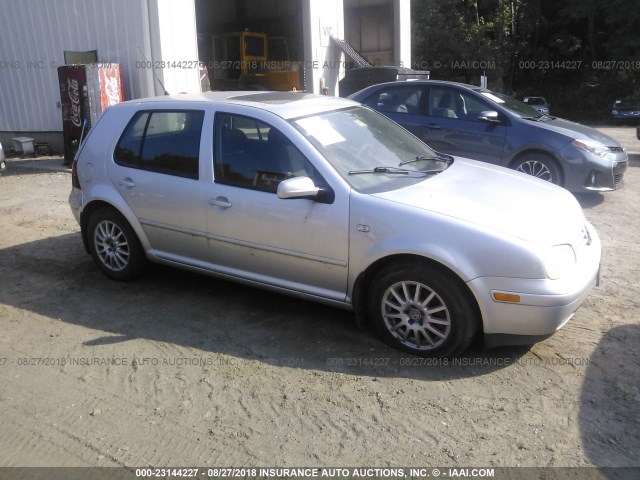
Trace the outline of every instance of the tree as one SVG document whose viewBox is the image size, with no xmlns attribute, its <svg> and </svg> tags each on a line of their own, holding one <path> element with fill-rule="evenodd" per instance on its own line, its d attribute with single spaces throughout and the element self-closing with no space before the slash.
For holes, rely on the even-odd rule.
<svg viewBox="0 0 640 480">
<path fill-rule="evenodd" d="M 611 100 L 640 93 L 640 0 L 566 0 L 562 3 L 555 0 L 412 0 L 414 59 L 429 65 L 433 78 L 479 84 L 481 62 L 492 67 L 488 72 L 490 88 L 519 96 L 527 94 L 544 95 L 553 101 L 555 111 L 563 115 L 587 118 L 591 115 L 608 116 Z"/>
</svg>

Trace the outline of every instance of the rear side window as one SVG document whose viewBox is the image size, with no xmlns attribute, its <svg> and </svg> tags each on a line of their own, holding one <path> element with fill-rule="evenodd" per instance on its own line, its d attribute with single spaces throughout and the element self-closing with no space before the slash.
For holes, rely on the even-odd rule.
<svg viewBox="0 0 640 480">
<path fill-rule="evenodd" d="M 118 142 L 114 154 L 114 160 L 119 165 L 194 179 L 198 179 L 200 140 L 204 115 L 203 111 L 190 110 L 188 111 L 146 111 L 138 112 L 129 123 Z"/>
<path fill-rule="evenodd" d="M 408 85 L 389 87 L 378 91 L 366 99 L 363 103 L 368 106 L 381 112 L 417 114 L 420 113 L 420 104 L 423 90 L 421 86 L 417 85 L 413 85 L 409 83 Z"/>
</svg>

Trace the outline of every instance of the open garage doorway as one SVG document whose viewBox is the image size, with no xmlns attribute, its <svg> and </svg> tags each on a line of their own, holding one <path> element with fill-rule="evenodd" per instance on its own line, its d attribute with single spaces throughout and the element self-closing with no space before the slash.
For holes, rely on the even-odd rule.
<svg viewBox="0 0 640 480">
<path fill-rule="evenodd" d="M 207 66 L 210 89 L 218 90 L 305 90 L 304 73 L 302 63 L 304 59 L 301 2 L 294 0 L 262 0 L 258 2 L 246 0 L 195 0 L 199 60 Z"/>
</svg>

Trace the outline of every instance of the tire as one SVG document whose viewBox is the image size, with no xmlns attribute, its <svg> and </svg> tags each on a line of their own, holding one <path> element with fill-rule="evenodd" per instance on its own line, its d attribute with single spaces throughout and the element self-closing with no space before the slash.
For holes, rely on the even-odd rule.
<svg viewBox="0 0 640 480">
<path fill-rule="evenodd" d="M 423 357 L 449 357 L 457 355 L 466 350 L 473 339 L 479 324 L 479 315 L 475 304 L 461 282 L 451 274 L 426 264 L 402 264 L 388 266 L 379 272 L 373 280 L 369 296 L 369 316 L 376 332 L 389 346 Z"/>
<path fill-rule="evenodd" d="M 555 161 L 555 160 L 547 155 L 540 153 L 531 153 L 525 155 L 514 162 L 512 166 L 514 170 L 519 171 L 550 182 L 557 185 L 562 185 L 562 173 L 560 168 Z"/>
<path fill-rule="evenodd" d="M 90 252 L 98 266 L 109 278 L 120 281 L 129 281 L 140 277 L 145 271 L 148 263 L 144 251 L 136 234 L 125 218 L 119 213 L 108 207 L 104 207 L 95 211 L 91 216 L 88 223 L 88 236 Z"/>
</svg>

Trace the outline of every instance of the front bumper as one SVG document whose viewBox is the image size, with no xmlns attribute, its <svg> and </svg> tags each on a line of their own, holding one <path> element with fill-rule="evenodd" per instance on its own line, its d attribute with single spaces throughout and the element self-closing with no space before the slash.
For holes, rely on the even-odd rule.
<svg viewBox="0 0 640 480">
<path fill-rule="evenodd" d="M 564 187 L 568 190 L 574 192 L 600 192 L 617 190 L 624 185 L 623 178 L 628 165 L 628 156 L 622 147 L 610 146 L 609 151 L 604 158 L 581 150 L 570 144 L 560 151 L 561 160 L 564 170 Z"/>
<path fill-rule="evenodd" d="M 525 279 L 498 277 L 479 277 L 467 283 L 478 301 L 483 320 L 484 335 L 488 339 L 487 346 L 526 344 L 534 343 L 553 334 L 567 322 L 581 305 L 598 280 L 601 257 L 601 245 L 599 237 L 591 225 L 587 225 L 591 244 L 576 248 L 577 264 L 572 273 L 565 278 L 556 280 L 542 279 Z M 520 297 L 520 303 L 498 302 L 492 297 L 495 292 L 509 293 Z"/>
<path fill-rule="evenodd" d="M 640 122 L 640 110 L 628 111 L 620 111 L 619 109 L 618 113 L 613 113 L 612 116 L 614 122 Z"/>
</svg>

